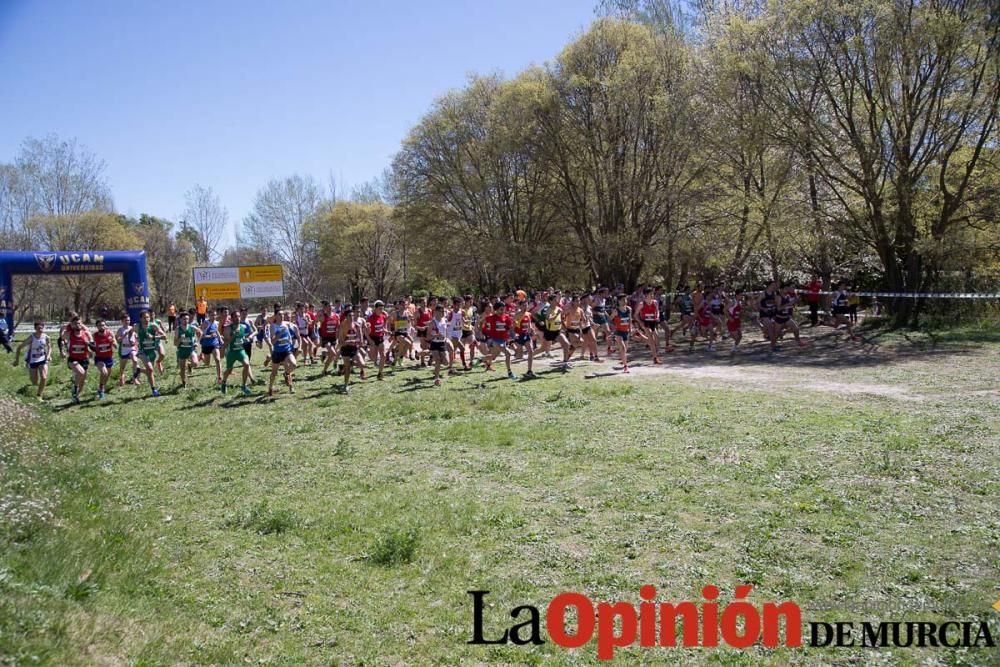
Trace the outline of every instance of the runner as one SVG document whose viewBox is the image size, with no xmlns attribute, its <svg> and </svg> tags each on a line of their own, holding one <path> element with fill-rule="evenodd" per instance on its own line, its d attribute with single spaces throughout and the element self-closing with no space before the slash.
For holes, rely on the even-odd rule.
<svg viewBox="0 0 1000 667">
<path fill-rule="evenodd" d="M 8 324 L 5 316 L 0 316 L 0 345 L 3 346 L 7 353 L 11 353 L 13 350 L 11 344 L 13 337 L 10 331 L 8 331 Z"/>
<path fill-rule="evenodd" d="M 553 292 L 548 298 L 548 304 L 544 311 L 544 324 L 542 349 L 543 353 L 549 353 L 552 342 L 558 342 L 563 351 L 562 369 L 565 371 L 572 367 L 569 362 L 570 352 L 570 345 L 568 339 L 562 332 L 563 313 L 559 305 L 559 295 Z"/>
<path fill-rule="evenodd" d="M 449 355 L 448 374 L 453 375 L 459 374 L 454 368 L 456 357 L 460 357 L 462 362 L 462 371 L 468 371 L 471 367 L 466 363 L 465 346 L 465 335 L 472 336 L 471 324 L 467 324 L 465 313 L 463 309 L 463 300 L 458 297 L 454 297 L 450 312 L 446 315 L 449 325 L 449 333 L 447 346 Z M 470 327 L 466 333 L 466 326 Z"/>
<path fill-rule="evenodd" d="M 164 372 L 163 364 L 165 356 L 165 342 L 166 338 L 165 334 L 163 339 L 157 339 L 157 353 L 156 364 L 157 370 L 162 376 Z M 161 329 L 162 332 L 163 326 L 161 320 L 157 318 L 154 311 L 150 310 L 150 314 L 151 322 Z"/>
<path fill-rule="evenodd" d="M 271 345 L 271 371 L 268 386 L 268 397 L 273 396 L 273 385 L 279 368 L 284 367 L 284 378 L 290 393 L 294 393 L 294 374 L 296 363 L 293 351 L 293 341 L 297 334 L 294 330 L 295 325 L 288 321 L 288 314 L 279 310 L 274 316 L 274 321 L 269 325 Z"/>
<path fill-rule="evenodd" d="M 173 331 L 175 328 L 177 316 L 177 308 L 172 300 L 167 307 L 168 327 L 168 333 Z"/>
<path fill-rule="evenodd" d="M 197 356 L 195 352 L 195 341 L 201 338 L 203 333 L 200 328 L 190 323 L 187 313 L 182 311 L 176 329 L 175 337 L 176 357 L 181 379 L 181 387 L 186 387 L 187 376 L 189 364 L 192 370 L 198 366 Z"/>
<path fill-rule="evenodd" d="M 726 327 L 733 342 L 732 355 L 736 352 L 742 338 L 742 321 L 743 295 L 741 291 L 737 290 L 733 296 L 728 300 L 726 310 L 727 316 Z"/>
<path fill-rule="evenodd" d="M 506 312 L 504 301 L 497 300 L 493 305 L 493 312 L 487 319 L 484 330 L 489 342 L 489 357 L 485 363 L 486 371 L 492 370 L 492 362 L 502 353 L 505 357 L 505 361 L 507 372 L 507 377 L 512 380 L 516 380 L 517 376 L 511 370 L 511 356 L 508 344 L 510 333 L 514 328 L 514 321 Z"/>
<path fill-rule="evenodd" d="M 269 368 L 271 364 L 271 354 L 272 350 L 270 336 L 270 327 L 271 319 L 267 314 L 266 310 L 262 310 L 256 319 L 254 324 L 256 331 L 256 343 L 258 350 L 266 346 L 267 351 L 263 365 L 265 369 Z M 276 312 L 280 310 L 280 304 L 275 303 L 273 306 Z"/>
<path fill-rule="evenodd" d="M 151 321 L 151 311 L 143 310 L 140 315 L 140 321 L 137 330 L 137 337 L 139 349 L 137 358 L 141 371 L 145 373 L 149 381 L 153 396 L 159 398 L 160 394 L 156 386 L 155 374 L 158 350 L 160 341 L 167 338 L 161 327 Z"/>
<path fill-rule="evenodd" d="M 464 309 L 462 310 L 461 335 L 460 347 L 458 348 L 463 361 L 463 370 L 470 370 L 475 363 L 476 344 L 475 331 L 478 315 L 472 295 L 464 295 Z M 467 364 L 464 353 L 467 346 L 469 349 L 469 357 Z"/>
<path fill-rule="evenodd" d="M 223 374 L 220 390 L 222 394 L 227 394 L 227 381 L 237 363 L 242 366 L 241 389 L 242 395 L 250 395 L 251 391 L 247 385 L 251 380 L 251 373 L 250 364 L 244 348 L 244 342 L 251 333 L 251 329 L 239 319 L 238 313 L 234 313 L 232 321 L 224 327 L 223 343 L 226 349 L 226 368 Z M 225 322 L 228 314 L 228 309 L 224 307 L 219 310 L 220 320 Z"/>
<path fill-rule="evenodd" d="M 678 328 L 682 338 L 689 334 L 691 328 L 694 324 L 694 305 L 692 296 L 686 285 L 679 284 L 677 288 L 678 293 L 674 301 L 680 315 L 681 324 Z"/>
<path fill-rule="evenodd" d="M 294 323 L 300 333 L 300 343 L 299 352 L 302 357 L 302 361 L 303 365 L 310 365 L 312 356 L 313 348 L 312 340 L 310 336 L 310 332 L 312 325 L 312 321 L 306 310 L 306 305 L 301 302 L 296 302 Z"/>
<path fill-rule="evenodd" d="M 772 326 L 775 331 L 775 342 L 778 342 L 785 331 L 791 331 L 799 347 L 805 347 L 806 343 L 800 339 L 800 330 L 794 319 L 794 308 L 799 300 L 794 285 L 790 283 L 785 283 L 780 294 Z M 772 347 L 772 351 L 779 351 L 781 347 L 776 344 Z"/>
<path fill-rule="evenodd" d="M 333 307 L 328 300 L 322 300 L 322 312 L 318 326 L 320 335 L 321 346 L 325 353 L 322 375 L 328 374 L 331 363 L 335 363 L 337 359 L 337 332 L 340 322 L 340 317 L 333 311 Z"/>
<path fill-rule="evenodd" d="M 588 360 L 598 363 L 603 363 L 603 360 L 599 357 L 597 338 L 595 329 L 596 325 L 594 318 L 592 303 L 594 296 L 587 294 L 581 298 L 581 306 L 583 314 L 583 318 L 582 339 L 584 348 L 588 355 Z M 581 360 L 583 355 L 581 351 Z"/>
<path fill-rule="evenodd" d="M 309 325 L 306 331 L 306 336 L 310 343 L 310 350 L 308 360 L 308 364 L 318 363 L 320 351 L 320 336 L 318 328 L 318 318 L 312 303 L 308 302 L 305 305 L 305 312 L 309 319 Z"/>
<path fill-rule="evenodd" d="M 402 367 L 403 360 L 406 359 L 413 342 L 410 335 L 411 317 L 406 305 L 405 300 L 400 299 L 396 301 L 393 316 L 393 341 L 391 350 L 393 353 L 393 367 L 398 366 Z"/>
<path fill-rule="evenodd" d="M 44 332 L 44 323 L 38 319 L 34 323 L 34 332 L 19 344 L 14 355 L 13 366 L 18 366 L 22 349 L 28 347 L 25 359 L 32 385 L 37 387 L 36 398 L 40 401 L 44 401 L 44 392 L 48 377 L 48 366 L 52 352 L 49 337 Z"/>
<path fill-rule="evenodd" d="M 432 310 L 428 305 L 428 298 L 422 297 L 417 305 L 415 325 L 416 330 L 421 349 L 419 354 L 420 366 L 425 367 L 428 362 L 430 335 L 429 325 L 434 316 L 436 309 Z M 438 305 L 442 305 L 443 310 L 443 304 L 439 301 Z"/>
<path fill-rule="evenodd" d="M 96 321 L 97 330 L 93 335 L 93 344 L 95 365 L 99 373 L 99 386 L 97 394 L 98 401 L 102 399 L 105 395 L 107 382 L 114 364 L 116 342 L 115 335 L 107 326 L 106 320 L 102 318 Z"/>
<path fill-rule="evenodd" d="M 578 295 L 574 294 L 570 298 L 569 303 L 563 312 L 563 327 L 566 337 L 569 342 L 569 358 L 572 359 L 573 353 L 577 348 L 581 349 L 581 360 L 584 353 L 583 348 L 582 331 L 584 323 L 584 317 L 580 299 Z"/>
<path fill-rule="evenodd" d="M 434 385 L 439 387 L 442 383 L 441 376 L 441 368 L 445 361 L 447 354 L 447 340 L 449 336 L 450 324 L 446 317 L 443 305 L 439 303 L 435 307 L 429 326 L 429 346 L 428 350 L 431 360 L 434 365 Z"/>
<path fill-rule="evenodd" d="M 533 365 L 534 351 L 532 341 L 532 316 L 528 310 L 527 301 L 522 299 L 518 304 L 518 309 L 513 318 L 515 326 L 515 342 L 518 360 L 526 351 L 527 355 L 527 370 L 523 376 L 527 381 L 536 377 L 532 369 Z"/>
<path fill-rule="evenodd" d="M 708 301 L 709 305 L 709 311 L 713 321 L 713 328 L 721 334 L 724 331 L 723 326 L 725 314 L 724 312 L 725 306 L 725 296 L 721 287 L 716 286 L 712 291 Z"/>
<path fill-rule="evenodd" d="M 777 294 L 777 281 L 771 281 L 767 286 L 758 301 L 759 321 L 760 326 L 763 333 L 770 343 L 772 350 L 775 348 L 777 343 L 773 321 L 776 311 L 778 295 Z"/>
<path fill-rule="evenodd" d="M 707 351 L 714 351 L 714 345 L 716 330 L 716 321 L 712 311 L 711 300 L 704 297 L 696 308 L 694 325 L 690 328 L 690 349 L 693 349 L 698 336 L 703 335 L 708 341 Z"/>
<path fill-rule="evenodd" d="M 832 299 L 832 305 L 831 309 L 833 322 L 832 325 L 834 329 L 838 329 L 842 325 L 846 325 L 846 330 L 850 339 L 854 341 L 859 339 L 854 332 L 853 325 L 850 319 L 850 308 L 849 304 L 850 294 L 846 286 L 846 282 L 841 281 L 837 285 L 837 289 Z"/>
<path fill-rule="evenodd" d="M 620 356 L 623 373 L 629 373 L 627 354 L 629 335 L 631 329 L 633 316 L 631 306 L 628 305 L 628 297 L 624 294 L 620 294 L 617 298 L 617 307 L 612 319 L 615 331 L 615 336 Z"/>
<path fill-rule="evenodd" d="M 200 341 L 201 352 L 204 363 L 208 364 L 209 360 L 213 360 L 216 372 L 216 384 L 221 386 L 222 382 L 221 351 L 222 347 L 222 338 L 220 334 L 220 325 L 217 319 L 217 312 L 214 310 L 207 314 L 207 320 L 200 315 L 199 317 L 205 325 L 199 325 L 202 330 Z"/>
<path fill-rule="evenodd" d="M 384 301 L 377 300 L 371 313 L 367 319 L 367 335 L 372 353 L 371 360 L 374 365 L 377 361 L 378 367 L 377 380 L 384 380 L 384 368 L 386 361 L 385 337 L 388 317 L 384 311 Z M 345 306 L 345 313 L 349 306 Z"/>
<path fill-rule="evenodd" d="M 122 313 L 122 324 L 116 332 L 115 337 L 118 344 L 118 353 L 121 366 L 117 383 L 119 387 L 124 386 L 126 368 L 131 361 L 132 371 L 131 383 L 138 385 L 140 371 L 137 359 L 137 343 L 135 327 L 131 324 L 129 313 Z"/>
<path fill-rule="evenodd" d="M 595 345 L 596 343 L 596 335 L 599 331 L 603 333 L 608 355 L 612 354 L 614 342 L 609 324 L 608 309 L 609 311 L 609 292 L 608 288 L 604 286 L 600 286 L 593 298 L 592 303 L 593 321 L 595 329 Z"/>
<path fill-rule="evenodd" d="M 653 289 L 648 287 L 643 290 L 643 300 L 638 312 L 638 321 L 643 331 L 643 335 L 651 352 L 653 358 L 651 363 L 658 364 L 662 363 L 658 355 L 658 340 L 657 327 L 659 323 L 659 307 L 653 297 Z M 667 335 L 667 341 L 669 344 L 669 329 Z"/>
<path fill-rule="evenodd" d="M 365 379 L 364 365 L 359 356 L 359 349 L 364 332 L 363 324 L 357 319 L 351 306 L 347 304 L 344 308 L 338 335 L 338 339 L 344 379 L 343 392 L 348 394 L 352 367 L 359 364 L 361 380 Z"/>
<path fill-rule="evenodd" d="M 79 397 L 84 387 L 89 366 L 90 348 L 94 341 L 88 329 L 81 322 L 80 316 L 76 312 L 71 312 L 68 324 L 65 329 L 65 339 L 67 343 L 68 365 L 73 374 L 73 383 L 71 389 L 72 403 L 80 403 Z"/>
<path fill-rule="evenodd" d="M 239 310 L 239 321 L 243 323 L 248 327 L 249 331 L 248 335 L 244 340 L 244 350 L 247 356 L 248 362 L 252 359 L 253 342 L 257 334 L 257 330 L 256 326 L 250 319 L 248 315 L 248 311 L 245 306 L 241 306 Z M 254 383 L 251 364 L 250 376 L 249 381 L 251 385 Z"/>
</svg>

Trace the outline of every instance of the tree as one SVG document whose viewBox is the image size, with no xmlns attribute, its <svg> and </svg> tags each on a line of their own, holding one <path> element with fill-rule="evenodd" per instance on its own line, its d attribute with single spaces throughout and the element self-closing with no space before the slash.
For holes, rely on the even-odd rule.
<svg viewBox="0 0 1000 667">
<path fill-rule="evenodd" d="M 29 138 L 24 141 L 16 165 L 31 195 L 34 213 L 49 216 L 77 216 L 92 210 L 111 212 L 113 206 L 110 190 L 103 176 L 106 164 L 84 147 L 78 146 L 76 140 L 60 140 L 57 135 L 51 134 L 42 139 Z"/>
<path fill-rule="evenodd" d="M 151 301 L 158 312 L 164 312 L 171 301 L 183 303 L 189 296 L 193 268 L 195 263 L 194 248 L 185 235 L 172 233 L 173 223 L 151 215 L 143 214 L 136 220 L 125 220 L 140 241 L 147 254 L 147 268 L 151 285 Z"/>
<path fill-rule="evenodd" d="M 403 220 L 407 251 L 445 277 L 466 281 L 472 275 L 480 290 L 493 291 L 500 287 L 543 282 L 551 276 L 554 267 L 545 251 L 559 232 L 552 200 L 555 189 L 543 151 L 541 127 L 537 120 L 537 104 L 547 85 L 543 74 L 534 70 L 506 83 L 496 76 L 472 78 L 466 88 L 443 96 L 410 134 L 394 162 L 399 218 Z M 580 266 L 574 253 L 564 253 L 564 264 Z"/>
<path fill-rule="evenodd" d="M 196 184 L 185 196 L 186 206 L 184 213 L 184 221 L 194 233 L 194 249 L 197 261 L 204 263 L 209 263 L 219 255 L 217 248 L 228 226 L 228 211 L 221 203 L 220 199 L 211 187 L 207 188 Z"/>
<path fill-rule="evenodd" d="M 97 211 L 89 211 L 77 216 L 41 216 L 31 219 L 29 226 L 34 236 L 42 241 L 44 249 L 52 251 L 69 250 L 133 250 L 140 246 L 141 242 L 134 232 L 115 214 Z M 121 279 L 115 276 L 80 273 L 64 273 L 57 277 L 65 288 L 54 292 L 50 298 L 54 303 L 65 303 L 64 296 L 69 295 L 72 309 L 88 319 L 95 308 L 106 300 L 113 291 L 121 289 Z M 113 297 L 115 303 L 120 303 L 120 297 Z"/>
<path fill-rule="evenodd" d="M 988 4 L 972 0 L 874 0 L 864 3 L 828 3 L 816 0 L 781 7 L 774 24 L 783 38 L 772 40 L 772 56 L 787 75 L 783 101 L 804 133 L 818 174 L 837 199 L 852 234 L 875 250 L 882 264 L 885 287 L 895 291 L 923 291 L 933 287 L 939 265 L 931 250 L 970 222 L 965 208 L 980 165 L 995 136 L 1000 88 L 1000 22 Z M 904 298 L 894 304 L 897 324 L 915 323 L 920 304 Z"/>
<path fill-rule="evenodd" d="M 372 295 L 376 298 L 388 299 L 394 297 L 402 282 L 402 257 L 399 231 L 391 207 L 379 201 L 367 203 L 341 201 L 317 222 L 320 261 L 324 272 L 334 277 L 336 282 L 347 287 L 352 300 L 356 301 L 363 295 Z"/>
<path fill-rule="evenodd" d="M 320 288 L 321 278 L 318 268 L 317 240 L 313 224 L 323 202 L 319 186 L 312 178 L 295 175 L 282 180 L 271 180 L 257 193 L 251 213 L 244 218 L 241 242 L 265 256 L 273 257 L 281 261 L 298 294 L 304 298 L 310 298 Z"/>
<path fill-rule="evenodd" d="M 690 54 L 680 34 L 658 38 L 645 26 L 607 18 L 596 21 L 588 32 L 566 47 L 549 72 L 552 93 L 538 114 L 561 194 L 555 199 L 560 212 L 571 224 L 593 280 L 607 284 L 621 282 L 631 289 L 636 285 L 646 265 L 647 251 L 661 237 L 672 233 L 688 197 L 693 195 L 701 167 L 696 159 L 697 133 L 690 83 Z"/>
</svg>

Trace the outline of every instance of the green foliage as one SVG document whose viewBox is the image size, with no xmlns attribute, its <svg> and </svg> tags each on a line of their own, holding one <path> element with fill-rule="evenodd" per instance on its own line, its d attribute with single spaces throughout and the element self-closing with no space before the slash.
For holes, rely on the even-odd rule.
<svg viewBox="0 0 1000 667">
<path fill-rule="evenodd" d="M 414 559 L 421 540 L 421 529 L 415 525 L 407 525 L 402 527 L 393 528 L 379 535 L 374 542 L 369 559 L 372 563 L 383 566 L 391 566 L 411 563 Z"/>
<path fill-rule="evenodd" d="M 263 500 L 247 509 L 239 511 L 227 520 L 226 525 L 252 531 L 261 535 L 280 534 L 292 530 L 301 524 L 301 520 L 295 512 L 286 508 L 274 508 L 270 507 L 268 500 Z"/>
</svg>

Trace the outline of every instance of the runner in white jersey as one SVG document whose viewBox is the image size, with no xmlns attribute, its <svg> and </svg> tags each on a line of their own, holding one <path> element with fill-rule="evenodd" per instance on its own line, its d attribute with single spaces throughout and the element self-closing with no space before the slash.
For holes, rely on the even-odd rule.
<svg viewBox="0 0 1000 667">
<path fill-rule="evenodd" d="M 137 346 L 135 329 L 130 321 L 130 317 L 127 313 L 122 315 L 122 326 L 117 330 L 115 337 L 118 343 L 119 358 L 121 363 L 118 380 L 118 386 L 123 386 L 125 381 L 124 375 L 129 362 L 132 366 L 132 384 L 139 385 L 139 370 L 137 362 Z"/>
<path fill-rule="evenodd" d="M 34 322 L 34 332 L 19 345 L 14 355 L 14 367 L 18 365 L 22 348 L 28 347 L 25 359 L 32 385 L 37 387 L 36 398 L 40 401 L 44 401 L 43 393 L 48 379 L 48 363 L 51 356 L 51 344 L 47 335 L 43 331 L 43 322 L 39 320 Z"/>
<path fill-rule="evenodd" d="M 441 386 L 441 368 L 445 361 L 447 353 L 447 341 L 450 336 L 453 341 L 460 343 L 461 327 L 461 318 L 459 317 L 459 324 L 458 328 L 459 336 L 457 340 L 453 337 L 453 327 L 454 323 L 447 321 L 443 304 L 437 304 L 433 313 L 433 317 L 429 325 L 429 350 L 434 369 L 434 386 Z"/>
<path fill-rule="evenodd" d="M 453 368 L 457 356 L 461 356 L 463 370 L 470 370 L 466 362 L 464 345 L 462 340 L 465 328 L 465 312 L 462 307 L 463 303 L 462 299 L 454 297 L 451 311 L 446 316 L 448 340 L 446 347 L 448 354 L 448 374 L 453 375 L 459 373 Z"/>
</svg>

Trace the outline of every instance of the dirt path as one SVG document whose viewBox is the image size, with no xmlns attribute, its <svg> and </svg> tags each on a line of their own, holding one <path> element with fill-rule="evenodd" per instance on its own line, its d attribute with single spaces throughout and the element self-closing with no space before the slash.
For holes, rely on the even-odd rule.
<svg viewBox="0 0 1000 667">
<path fill-rule="evenodd" d="M 595 381 L 617 377 L 636 379 L 670 376 L 704 387 L 748 388 L 785 393 L 805 391 L 843 397 L 865 395 L 910 402 L 934 400 L 952 401 L 975 395 L 978 401 L 1000 402 L 1000 387 L 986 378 L 1000 370 L 994 345 L 962 345 L 930 346 L 914 343 L 907 339 L 894 339 L 887 343 L 877 338 L 854 343 L 828 328 L 803 329 L 802 336 L 807 345 L 800 348 L 791 341 L 784 341 L 780 352 L 771 353 L 768 344 L 758 336 L 750 335 L 735 354 L 730 354 L 731 341 L 718 342 L 716 351 L 708 351 L 700 341 L 692 351 L 686 343 L 675 344 L 676 350 L 663 356 L 664 364 L 652 365 L 648 350 L 637 346 L 629 351 L 631 374 L 624 376 L 617 361 L 599 364 L 584 361 L 573 365 L 595 375 Z M 540 368 L 559 365 L 549 358 L 537 361 Z"/>
</svg>

